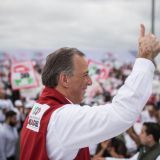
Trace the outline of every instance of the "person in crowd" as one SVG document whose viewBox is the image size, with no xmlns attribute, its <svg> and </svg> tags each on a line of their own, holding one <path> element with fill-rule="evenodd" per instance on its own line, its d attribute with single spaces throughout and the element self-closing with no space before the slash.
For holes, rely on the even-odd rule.
<svg viewBox="0 0 160 160">
<path fill-rule="evenodd" d="M 148 122 L 158 122 L 158 110 L 154 104 L 152 104 L 148 103 L 145 107 L 144 109 L 141 113 L 137 121 L 141 123 Z"/>
<path fill-rule="evenodd" d="M 135 124 L 124 133 L 123 134 L 124 140 L 127 148 L 127 152 L 129 156 L 130 157 L 134 155 L 136 155 L 134 154 L 138 151 L 137 150 L 141 143 L 139 138 L 137 138 L 141 131 L 142 125 L 143 125 L 142 123 L 138 123 L 136 122 Z"/>
<path fill-rule="evenodd" d="M 86 105 L 84 106 L 79 105 L 82 101 L 87 87 L 93 83 L 89 75 L 88 66 L 88 62 L 84 54 L 76 48 L 61 48 L 52 53 L 48 56 L 42 72 L 42 82 L 45 87 L 38 100 L 33 107 L 23 126 L 21 134 L 20 151 L 20 156 L 21 160 L 61 160 L 69 160 L 73 159 L 78 160 L 89 160 L 90 158 L 89 150 L 88 146 L 102 142 L 118 135 L 127 129 L 132 126 L 138 115 L 139 115 L 151 94 L 152 90 L 152 83 L 155 67 L 152 61 L 160 50 L 160 42 L 156 36 L 152 34 L 145 35 L 145 28 L 142 24 L 141 26 L 138 51 L 138 56 L 134 65 L 132 72 L 123 85 L 119 90 L 117 94 L 113 99 L 112 103 L 91 107 Z"/>
<path fill-rule="evenodd" d="M 20 133 L 22 126 L 22 125 L 24 121 L 25 118 L 24 113 L 24 105 L 22 100 L 17 99 L 14 103 L 15 108 L 12 110 L 16 112 L 17 116 L 17 128 Z"/>
<path fill-rule="evenodd" d="M 35 103 L 35 100 L 27 100 L 24 105 L 24 116 L 25 118 L 24 119 L 27 117 L 30 112 L 32 108 Z"/>
<path fill-rule="evenodd" d="M 5 113 L 10 110 L 13 110 L 14 108 L 14 106 L 12 102 L 9 98 L 6 97 L 5 89 L 3 88 L 1 88 L 0 91 L 0 123 L 3 123 L 5 120 Z"/>
<path fill-rule="evenodd" d="M 109 152 L 108 152 L 107 148 L 110 148 L 111 144 L 111 140 L 108 140 L 104 141 L 98 144 L 96 150 L 94 157 L 93 155 L 94 158 L 99 157 L 106 157 L 110 156 Z"/>
<path fill-rule="evenodd" d="M 7 111 L 5 117 L 6 117 L 5 122 L 1 127 L 0 132 L 0 160 L 17 160 L 15 159 L 16 155 L 16 149 L 18 141 L 18 132 L 16 127 L 17 121 L 16 112 L 12 111 Z"/>
<path fill-rule="evenodd" d="M 140 136 L 136 138 L 137 140 L 138 138 L 141 143 L 141 146 L 139 152 L 137 152 L 133 157 L 126 159 L 128 158 L 116 158 L 110 157 L 107 158 L 99 157 L 94 160 L 160 160 L 160 142 L 159 144 L 160 136 L 160 125 L 158 123 L 150 122 L 145 122 L 143 125 Z"/>
<path fill-rule="evenodd" d="M 127 157 L 127 149 L 124 142 L 121 139 L 117 138 L 112 138 L 111 140 L 107 140 L 103 142 L 102 142 L 97 146 L 96 153 L 94 156 L 93 160 L 98 158 L 101 157 L 113 157 L 122 158 Z"/>
</svg>

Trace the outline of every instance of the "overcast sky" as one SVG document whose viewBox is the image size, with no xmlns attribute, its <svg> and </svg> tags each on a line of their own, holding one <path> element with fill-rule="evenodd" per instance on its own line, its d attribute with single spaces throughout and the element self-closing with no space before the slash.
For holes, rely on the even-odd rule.
<svg viewBox="0 0 160 160">
<path fill-rule="evenodd" d="M 143 22 L 146 26 L 146 30 L 150 31 L 151 26 L 150 22 L 151 14 L 151 0 L 39 0 L 35 1 L 31 0 L 0 0 L 0 50 L 17 49 L 49 49 L 54 50 L 60 47 L 68 46 L 71 47 L 75 47 L 85 51 L 102 52 L 107 51 L 122 52 L 136 49 L 139 30 L 139 25 Z M 156 2 L 155 32 L 160 38 L 160 0 L 155 0 Z"/>
</svg>

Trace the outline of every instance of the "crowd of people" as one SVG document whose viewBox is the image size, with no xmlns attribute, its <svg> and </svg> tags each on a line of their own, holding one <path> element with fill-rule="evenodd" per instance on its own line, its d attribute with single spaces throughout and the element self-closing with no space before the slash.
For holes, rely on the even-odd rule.
<svg viewBox="0 0 160 160">
<path fill-rule="evenodd" d="M 1 70 L 0 93 L 0 132 L 1 130 L 0 136 L 2 136 L 1 140 L 0 151 L 0 159 L 4 160 L 8 157 L 16 156 L 18 160 L 17 149 L 21 129 L 25 119 L 37 98 L 37 92 L 32 94 L 33 96 L 28 95 L 26 99 L 23 95 L 24 90 L 15 91 L 11 89 L 11 85 L 9 79 L 9 72 L 10 66 L 4 63 Z M 106 157 L 127 158 L 132 156 L 140 149 L 141 143 L 138 139 L 140 138 L 141 130 L 143 123 L 155 123 L 160 124 L 160 94 L 157 88 L 157 83 L 160 87 L 160 73 L 158 69 L 157 69 L 154 76 L 153 87 L 156 83 L 155 89 L 146 106 L 134 125 L 134 126 L 121 135 L 117 137 L 110 140 L 105 141 L 99 144 L 94 146 L 90 146 L 91 156 L 96 160 L 102 160 Z M 126 78 L 130 73 L 132 68 L 132 64 L 123 64 L 118 68 L 113 64 L 110 70 L 109 75 L 107 79 L 98 81 L 96 87 L 92 86 L 90 88 L 83 103 L 93 106 L 99 104 L 99 105 L 111 102 L 113 97 L 118 89 L 124 82 Z M 40 76 L 41 70 L 42 66 L 36 65 L 35 69 Z M 136 134 L 137 139 L 133 138 Z M 31 90 L 28 94 L 34 90 L 28 89 Z M 8 139 L 4 138 L 6 135 Z M 7 145 L 7 148 L 4 146 Z M 6 139 L 6 143 L 4 140 Z M 13 128 L 13 130 L 10 129 Z"/>
<path fill-rule="evenodd" d="M 17 153 L 19 138 L 21 129 L 24 121 L 29 112 L 36 100 L 38 96 L 39 92 L 35 92 L 36 88 L 30 89 L 26 89 L 28 92 L 24 94 L 25 90 L 21 90 L 13 91 L 9 80 L 10 72 L 10 66 L 9 60 L 6 60 L 1 63 L 0 92 L 0 134 L 1 138 L 0 153 L 0 160 L 6 160 L 7 157 L 11 158 L 15 156 L 18 160 L 19 155 Z M 103 142 L 94 146 L 90 146 L 91 153 L 91 157 L 95 160 L 102 160 L 106 157 L 124 158 L 128 158 L 134 155 L 140 149 L 141 145 L 140 137 L 143 124 L 148 124 L 152 125 L 152 123 L 160 124 L 160 90 L 156 89 L 160 87 L 160 71 L 157 69 L 154 76 L 153 87 L 154 88 L 153 93 L 140 116 L 139 117 L 133 127 L 128 130 L 124 133 L 119 136 L 109 140 Z M 91 86 L 89 90 L 86 94 L 86 98 L 84 99 L 83 104 L 87 104 L 92 106 L 96 105 L 100 105 L 111 102 L 113 97 L 116 93 L 118 89 L 124 82 L 126 78 L 130 73 L 132 69 L 132 64 L 124 64 L 118 67 L 114 65 L 116 63 L 112 62 L 112 66 L 109 72 L 108 78 L 103 80 L 99 79 L 96 84 L 96 86 Z M 44 67 L 38 64 L 34 66 L 36 71 L 39 76 L 41 75 L 41 68 Z M 107 62 L 102 61 L 104 64 L 108 62 L 108 59 Z M 41 90 L 44 87 L 40 85 Z M 37 90 L 40 91 L 40 89 Z"/>
</svg>

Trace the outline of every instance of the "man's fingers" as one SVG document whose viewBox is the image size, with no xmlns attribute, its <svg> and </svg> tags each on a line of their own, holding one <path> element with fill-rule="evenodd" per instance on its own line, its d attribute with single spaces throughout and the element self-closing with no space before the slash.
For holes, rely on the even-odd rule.
<svg viewBox="0 0 160 160">
<path fill-rule="evenodd" d="M 140 38 L 145 36 L 145 26 L 142 24 L 141 23 L 140 30 Z"/>
</svg>

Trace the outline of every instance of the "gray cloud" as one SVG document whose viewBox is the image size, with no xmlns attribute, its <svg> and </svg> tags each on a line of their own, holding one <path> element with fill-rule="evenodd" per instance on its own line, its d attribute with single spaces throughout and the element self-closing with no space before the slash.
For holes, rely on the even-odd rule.
<svg viewBox="0 0 160 160">
<path fill-rule="evenodd" d="M 112 0 L 83 0 L 79 1 L 73 0 L 40 0 L 36 2 L 29 0 L 0 0 L 0 49 L 16 49 L 20 48 L 29 49 L 55 49 L 64 46 L 74 46 L 84 50 L 91 49 L 98 51 L 98 50 L 125 51 L 132 49 L 136 49 L 140 23 L 144 23 L 148 31 L 150 30 L 150 16 L 151 0 L 118 0 L 120 1 Z M 156 0 L 156 34 L 160 36 L 159 28 L 160 24 L 160 15 L 159 11 L 160 5 L 160 1 Z"/>
</svg>

